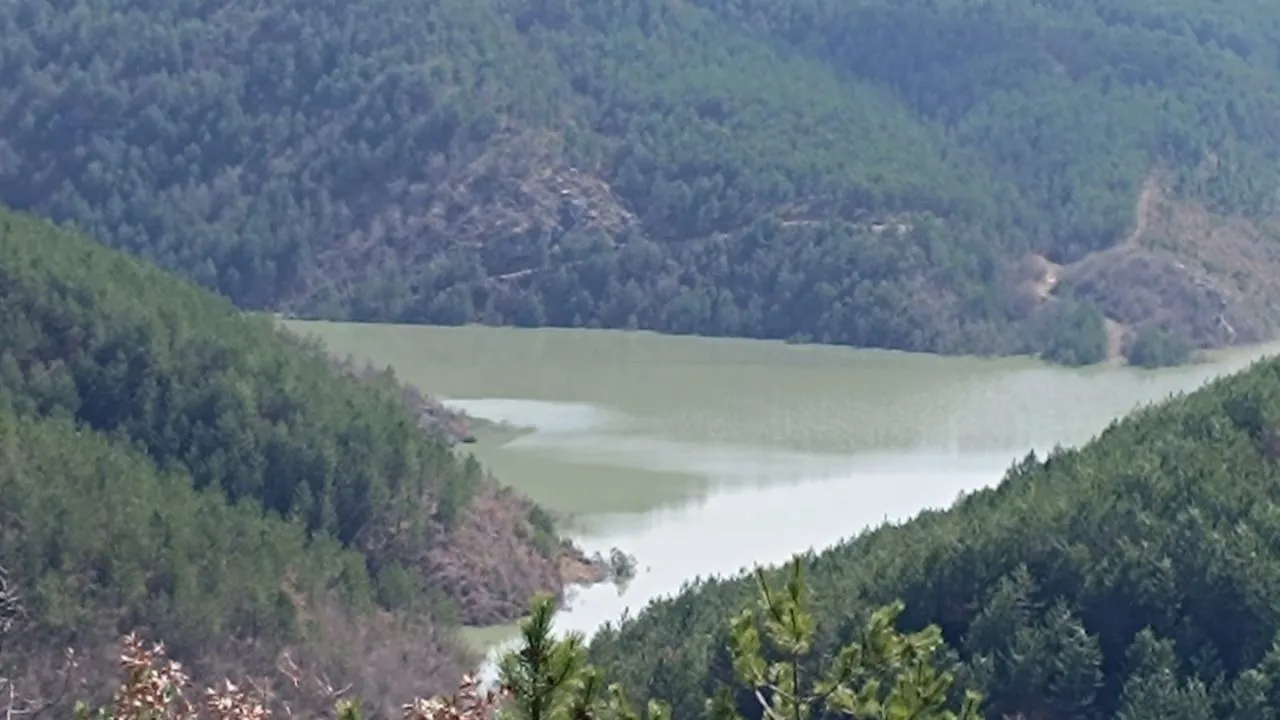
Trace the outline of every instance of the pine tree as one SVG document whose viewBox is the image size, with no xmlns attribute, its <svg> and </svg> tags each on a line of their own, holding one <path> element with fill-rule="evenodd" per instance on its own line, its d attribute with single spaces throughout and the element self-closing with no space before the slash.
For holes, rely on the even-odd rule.
<svg viewBox="0 0 1280 720">
<path fill-rule="evenodd" d="M 790 578 L 781 592 L 770 587 L 758 569 L 759 609 L 748 608 L 731 620 L 731 653 L 737 678 L 753 691 L 765 720 L 815 720 L 817 709 L 864 720 L 980 720 L 982 697 L 966 690 L 958 712 L 951 709 L 954 675 L 938 667 L 937 657 L 945 647 L 940 629 L 935 625 L 907 635 L 894 628 L 904 606 L 897 602 L 874 611 L 857 640 L 840 651 L 825 676 L 811 681 L 803 672 L 813 648 L 814 619 L 808 608 L 801 558 L 792 561 Z M 560 640 L 553 637 L 554 602 L 550 597 L 537 598 L 531 615 L 522 625 L 521 648 L 507 654 L 500 664 L 501 682 L 513 699 L 503 710 L 504 720 L 672 720 L 668 706 L 650 699 L 643 717 L 634 710 L 624 690 L 616 684 L 605 687 L 602 672 L 589 664 L 582 634 L 572 632 Z M 743 720 L 725 692 L 707 701 L 708 715 L 715 720 Z M 765 655 L 778 655 L 782 658 L 770 663 Z"/>
</svg>

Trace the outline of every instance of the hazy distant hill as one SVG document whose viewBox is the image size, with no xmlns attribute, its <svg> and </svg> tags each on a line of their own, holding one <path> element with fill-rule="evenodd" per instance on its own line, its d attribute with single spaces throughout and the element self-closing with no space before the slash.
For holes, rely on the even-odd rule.
<svg viewBox="0 0 1280 720">
<path fill-rule="evenodd" d="M 1045 351 L 1063 361 L 1083 362 L 1120 351 L 1139 329 L 1200 347 L 1248 341 L 1275 334 L 1280 281 L 1273 217 L 1280 141 L 1280 10 L 1271 4 L 1064 0 L 793 0 L 438 0 L 303 1 L 13 0 L 0 9 L 0 201 L 85 226 L 89 234 L 178 271 L 248 307 L 362 319 L 636 327 L 943 351 Z"/>
</svg>

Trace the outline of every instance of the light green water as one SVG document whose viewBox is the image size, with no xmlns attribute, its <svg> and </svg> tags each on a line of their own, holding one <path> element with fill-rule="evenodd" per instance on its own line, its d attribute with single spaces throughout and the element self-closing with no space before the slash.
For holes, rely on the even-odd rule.
<svg viewBox="0 0 1280 720">
<path fill-rule="evenodd" d="M 754 562 L 779 562 L 798 551 L 829 545 L 872 524 L 950 503 L 959 493 L 996 482 L 1013 460 L 1031 450 L 1083 443 L 1117 417 L 1174 392 L 1190 390 L 1223 373 L 1234 371 L 1277 348 L 1250 348 L 1224 353 L 1201 365 L 1151 372 L 1111 366 L 1080 371 L 1049 367 L 1025 358 L 990 360 L 607 331 L 447 328 L 295 322 L 286 323 L 296 331 L 320 336 L 334 351 L 394 367 L 399 377 L 479 416 L 532 428 L 529 432 L 494 431 L 469 448 L 499 477 L 555 512 L 572 515 L 580 543 L 589 551 L 617 546 L 637 555 L 641 573 L 621 597 L 613 588 L 586 588 L 560 618 L 560 625 L 589 632 L 630 605 L 633 611 L 696 575 L 733 572 Z M 747 531 L 751 518 L 766 514 L 780 519 L 767 536 Z M 490 629 L 484 639 L 498 640 L 504 633 Z"/>
</svg>

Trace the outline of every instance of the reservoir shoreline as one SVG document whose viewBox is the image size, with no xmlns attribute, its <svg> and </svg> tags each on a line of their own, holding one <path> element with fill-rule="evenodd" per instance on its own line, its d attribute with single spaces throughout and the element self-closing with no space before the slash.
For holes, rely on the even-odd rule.
<svg viewBox="0 0 1280 720">
<path fill-rule="evenodd" d="M 621 593 L 611 582 L 573 589 L 556 620 L 557 628 L 591 634 L 603 623 L 640 610 L 652 599 L 674 593 L 693 578 L 735 574 L 756 564 L 778 564 L 797 552 L 827 547 L 882 523 L 904 521 L 926 509 L 947 507 L 962 494 L 999 482 L 1008 467 L 1028 453 L 1081 444 L 1135 408 L 1202 385 L 1280 349 L 1280 343 L 1215 352 L 1198 364 L 1153 371 L 1111 365 L 1075 370 L 1044 365 L 1028 358 L 967 358 L 735 339 L 678 337 L 639 332 L 369 325 L 291 321 L 284 324 L 299 333 L 316 335 L 335 353 L 394 368 L 398 377 L 467 415 L 497 423 L 458 451 L 472 453 L 501 481 L 531 498 L 564 522 L 565 533 L 588 555 L 617 547 L 637 558 L 637 575 Z M 468 629 L 468 640 L 494 649 L 514 632 L 514 626 Z"/>
</svg>

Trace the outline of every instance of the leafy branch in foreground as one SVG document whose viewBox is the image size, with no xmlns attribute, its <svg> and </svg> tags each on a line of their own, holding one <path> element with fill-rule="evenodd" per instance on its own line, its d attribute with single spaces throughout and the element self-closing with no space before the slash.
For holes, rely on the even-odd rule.
<svg viewBox="0 0 1280 720">
<path fill-rule="evenodd" d="M 826 710 L 861 720 L 978 720 L 981 716 L 981 695 L 966 690 L 958 712 L 949 707 L 955 677 L 934 662 L 945 643 L 936 625 L 911 634 L 899 633 L 894 626 L 904 607 L 900 601 L 874 611 L 857 640 L 840 650 L 824 677 L 810 684 L 801 670 L 812 651 L 815 621 L 807 606 L 806 586 L 800 557 L 791 563 L 789 578 L 781 592 L 770 587 L 761 569 L 756 574 L 760 595 L 758 611 L 748 608 L 731 621 L 731 651 L 738 679 L 753 690 L 765 720 L 811 720 L 815 706 L 822 704 Z M 640 720 L 620 686 L 602 687 L 600 672 L 588 664 L 582 636 L 575 632 L 560 640 L 553 639 L 551 625 L 554 607 L 549 598 L 538 598 L 531 617 L 522 626 L 523 646 L 504 657 L 501 667 L 502 684 L 514 697 L 510 709 L 518 720 Z M 742 720 L 723 694 L 707 703 L 709 715 L 715 720 Z M 649 700 L 646 720 L 671 720 L 671 710 L 661 702 Z M 783 658 L 769 663 L 764 639 L 768 639 L 770 652 Z"/>
<path fill-rule="evenodd" d="M 8 571 L 0 565 L 0 648 L 2 648 L 4 639 L 13 629 L 17 622 L 25 613 L 17 590 L 9 581 Z"/>
<path fill-rule="evenodd" d="M 601 671 L 588 663 L 585 641 L 582 633 L 572 632 L 560 640 L 553 636 L 554 598 L 544 595 L 535 598 L 531 615 L 522 625 L 522 645 L 504 656 L 500 664 L 501 685 L 511 698 L 511 704 L 503 708 L 504 720 L 509 716 L 519 720 L 642 720 L 632 707 L 623 689 L 616 684 L 605 687 Z M 670 720 L 670 712 L 663 704 L 650 701 L 645 720 Z"/>
<path fill-rule="evenodd" d="M 816 625 L 807 605 L 807 592 L 801 559 L 797 556 L 791 564 L 789 576 L 781 591 L 770 587 L 761 568 L 755 571 L 760 597 L 758 610 L 746 609 L 732 621 L 732 654 L 735 673 L 754 693 L 766 720 L 810 720 L 817 704 L 834 713 L 870 720 L 974 720 L 981 718 L 981 695 L 967 690 L 958 713 L 948 707 L 955 676 L 935 665 L 935 658 L 945 644 L 940 630 L 935 624 L 913 634 L 902 634 L 894 626 L 904 607 L 900 601 L 874 610 L 857 640 L 840 650 L 824 676 L 810 684 L 802 677 L 804 664 L 812 652 Z M 721 697 L 711 703 L 711 714 L 718 720 L 739 720 L 739 713 Z M 767 655 L 782 656 L 780 660 L 769 662 Z"/>
</svg>

